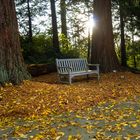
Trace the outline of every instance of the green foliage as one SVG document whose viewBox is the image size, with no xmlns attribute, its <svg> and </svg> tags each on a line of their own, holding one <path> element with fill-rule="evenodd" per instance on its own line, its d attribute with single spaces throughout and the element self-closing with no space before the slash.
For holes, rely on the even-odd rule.
<svg viewBox="0 0 140 140">
<path fill-rule="evenodd" d="M 128 66 L 133 68 L 140 69 L 140 62 L 139 64 L 140 60 L 140 41 L 136 41 L 132 42 L 128 36 L 126 40 L 125 39 L 126 43 L 126 47 L 127 61 Z M 120 46 L 118 44 L 114 44 L 116 45 L 115 47 L 116 53 L 118 57 L 119 61 L 121 61 L 121 53 Z"/>
<path fill-rule="evenodd" d="M 140 62 L 139 64 L 140 60 L 140 41 L 135 41 L 137 42 L 130 43 L 127 48 L 128 60 L 128 64 L 130 67 L 134 67 L 138 69 L 140 69 Z"/>
<path fill-rule="evenodd" d="M 138 38 L 140 35 L 140 17 L 139 19 L 140 11 L 140 6 L 138 1 L 136 0 L 113 0 L 113 7 L 112 9 L 114 10 L 113 15 L 114 21 L 117 21 L 115 22 L 114 23 L 115 41 L 116 48 L 118 57 L 120 60 L 120 56 L 121 52 L 119 45 L 120 47 L 120 22 L 120 10 L 118 5 L 121 5 L 123 14 L 124 26 L 124 33 L 126 46 L 126 50 L 127 60 L 128 66 L 135 67 L 139 67 L 139 56 L 140 52 L 138 50 L 139 47 L 135 47 L 137 46 L 133 40 L 136 38 Z M 131 43 L 134 42 L 133 44 Z"/>
<path fill-rule="evenodd" d="M 63 57 L 72 58 L 87 57 L 87 53 L 88 45 L 87 38 L 83 38 L 79 39 L 77 43 L 73 45 L 70 43 L 69 39 L 65 37 L 66 36 L 62 34 L 59 36 L 60 44 L 61 44 L 60 47 Z"/>
<path fill-rule="evenodd" d="M 55 55 L 55 53 L 53 49 L 51 41 L 53 39 L 49 36 L 47 36 L 43 34 L 40 34 L 33 37 L 33 42 L 31 43 L 28 42 L 28 38 L 26 36 L 22 36 L 21 39 L 21 44 L 23 51 L 23 55 L 26 63 L 32 63 L 36 64 L 41 63 L 49 63 L 53 61 L 54 61 Z"/>
<path fill-rule="evenodd" d="M 85 37 L 85 38 L 80 39 L 77 45 L 78 51 L 79 49 L 80 57 L 87 57 L 88 49 L 88 38 Z"/>
<path fill-rule="evenodd" d="M 68 39 L 69 38 L 66 38 L 64 34 L 61 34 L 59 37 L 61 46 L 60 44 L 60 46 L 61 52 L 64 58 L 78 58 L 79 57 L 79 53 L 78 49 L 77 49 L 73 46 L 71 45 Z"/>
<path fill-rule="evenodd" d="M 56 57 L 67 58 L 73 58 L 86 57 L 87 53 L 87 47 L 84 46 L 88 46 L 83 42 L 87 42 L 85 40 L 81 40 L 79 41 L 79 45 L 75 46 L 70 43 L 69 39 L 64 36 L 66 35 L 61 34 L 59 37 L 60 42 L 61 56 L 57 56 L 53 47 L 52 46 L 52 40 L 51 36 L 48 36 L 44 34 L 40 34 L 33 37 L 33 42 L 31 43 L 29 43 L 29 41 L 28 37 L 24 36 L 21 36 L 21 44 L 23 52 L 23 55 L 26 63 L 30 64 L 35 63 L 33 64 L 48 63 L 54 63 Z"/>
</svg>

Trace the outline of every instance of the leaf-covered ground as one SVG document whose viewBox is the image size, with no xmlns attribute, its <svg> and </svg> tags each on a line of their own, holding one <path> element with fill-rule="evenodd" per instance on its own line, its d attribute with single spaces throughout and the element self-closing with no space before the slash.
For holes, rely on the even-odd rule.
<svg viewBox="0 0 140 140">
<path fill-rule="evenodd" d="M 101 78 L 99 83 L 96 78 L 92 78 L 87 81 L 84 77 L 76 78 L 72 84 L 72 85 L 61 84 L 57 82 L 57 74 L 55 73 L 50 74 L 37 77 L 32 79 L 32 81 L 26 81 L 22 84 L 17 86 L 12 86 L 11 84 L 7 84 L 4 88 L 0 87 L 0 139 L 4 139 L 14 140 L 18 139 L 33 140 L 94 140 L 108 140 L 112 139 L 116 140 L 127 139 L 125 140 L 134 139 L 140 139 L 140 75 L 127 72 L 119 72 L 115 73 L 101 74 Z"/>
</svg>

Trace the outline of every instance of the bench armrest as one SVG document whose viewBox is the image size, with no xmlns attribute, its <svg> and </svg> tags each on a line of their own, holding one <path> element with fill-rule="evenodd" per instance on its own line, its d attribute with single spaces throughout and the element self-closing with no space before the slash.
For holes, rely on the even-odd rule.
<svg viewBox="0 0 140 140">
<path fill-rule="evenodd" d="M 101 64 L 88 64 L 88 66 L 95 66 L 97 71 L 98 71 L 99 74 L 99 65 Z"/>
<path fill-rule="evenodd" d="M 88 64 L 88 66 L 99 66 L 101 64 Z"/>
</svg>

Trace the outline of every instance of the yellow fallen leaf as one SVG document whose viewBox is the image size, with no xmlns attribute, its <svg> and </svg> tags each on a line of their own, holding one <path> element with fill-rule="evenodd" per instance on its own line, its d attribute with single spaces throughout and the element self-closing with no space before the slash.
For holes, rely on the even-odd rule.
<svg viewBox="0 0 140 140">
<path fill-rule="evenodd" d="M 87 125 L 86 127 L 88 132 L 92 130 L 93 126 L 91 125 Z"/>
<path fill-rule="evenodd" d="M 71 135 L 69 135 L 68 140 L 73 140 L 73 136 Z"/>
<path fill-rule="evenodd" d="M 132 127 L 135 128 L 137 127 L 137 124 L 131 124 Z"/>
</svg>

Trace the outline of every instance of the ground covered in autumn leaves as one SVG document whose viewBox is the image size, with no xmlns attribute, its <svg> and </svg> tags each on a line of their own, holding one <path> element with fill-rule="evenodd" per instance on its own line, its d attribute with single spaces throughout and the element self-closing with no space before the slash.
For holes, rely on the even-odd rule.
<svg viewBox="0 0 140 140">
<path fill-rule="evenodd" d="M 0 139 L 4 139 L 14 140 L 18 139 L 33 140 L 94 140 L 116 139 L 115 140 L 127 139 L 125 140 L 134 139 L 140 139 L 140 74 L 135 74 L 128 72 L 118 72 L 116 73 L 101 74 L 101 78 L 99 82 L 94 77 L 87 81 L 84 77 L 76 78 L 72 84 L 72 85 L 61 84 L 57 82 L 57 74 L 55 73 L 50 74 L 41 76 L 34 78 L 30 81 L 26 81 L 22 84 L 17 86 L 12 86 L 11 84 L 7 84 L 4 88 L 0 87 Z"/>
</svg>

